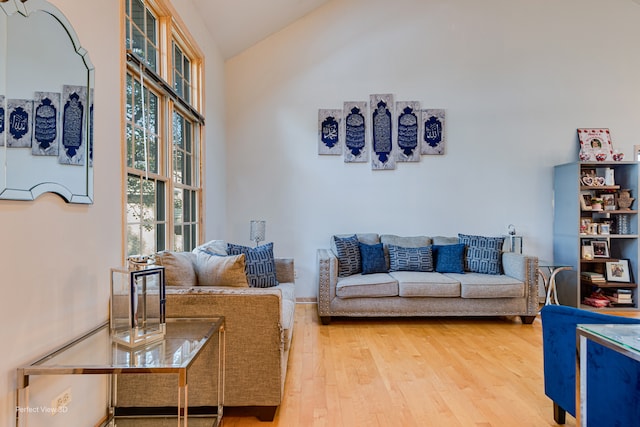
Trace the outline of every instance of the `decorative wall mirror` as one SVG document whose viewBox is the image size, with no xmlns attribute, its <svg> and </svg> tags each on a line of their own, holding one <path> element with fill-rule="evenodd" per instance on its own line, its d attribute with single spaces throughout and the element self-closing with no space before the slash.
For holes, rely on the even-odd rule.
<svg viewBox="0 0 640 427">
<path fill-rule="evenodd" d="M 73 27 L 57 8 L 44 0 L 0 0 L 0 110 L 0 199 L 33 200 L 45 192 L 57 193 L 69 203 L 93 203 L 93 68 L 86 50 L 82 48 Z"/>
</svg>

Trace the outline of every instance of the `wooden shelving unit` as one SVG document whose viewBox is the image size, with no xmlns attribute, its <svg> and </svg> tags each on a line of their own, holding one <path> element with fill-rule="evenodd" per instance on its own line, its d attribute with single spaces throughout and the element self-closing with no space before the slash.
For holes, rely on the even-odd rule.
<svg viewBox="0 0 640 427">
<path fill-rule="evenodd" d="M 616 200 L 621 190 L 628 189 L 634 198 L 639 199 L 639 162 L 575 162 L 554 167 L 554 262 L 572 266 L 574 271 L 562 272 L 556 279 L 558 297 L 561 304 L 596 310 L 639 309 L 638 277 L 639 245 L 638 200 L 634 200 L 630 209 L 617 208 L 606 210 L 591 210 L 583 204 L 581 199 L 604 194 L 613 194 Z M 606 276 L 606 263 L 627 260 L 629 265 L 630 282 L 608 281 L 604 283 L 593 283 L 581 279 L 581 272 L 598 272 Z M 583 304 L 584 299 L 596 290 L 608 294 L 617 289 L 631 289 L 633 304 L 613 304 L 609 307 L 597 308 Z M 609 257 L 596 257 L 584 260 L 582 248 L 591 241 L 605 242 L 609 252 Z M 614 170 L 615 185 L 584 185 L 581 178 L 586 174 L 594 174 L 603 178 L 608 167 Z M 609 226 L 609 233 L 595 233 L 584 228 L 587 223 Z M 623 234 L 618 232 L 618 224 L 623 220 L 627 223 L 627 231 Z"/>
</svg>

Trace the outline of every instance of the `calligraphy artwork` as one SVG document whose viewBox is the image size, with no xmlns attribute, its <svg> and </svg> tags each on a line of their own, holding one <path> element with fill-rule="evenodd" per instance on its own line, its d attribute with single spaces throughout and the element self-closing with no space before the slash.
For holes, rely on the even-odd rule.
<svg viewBox="0 0 640 427">
<path fill-rule="evenodd" d="M 60 129 L 59 131 L 60 102 L 61 94 L 50 92 L 35 92 L 34 98 L 33 123 L 32 154 L 35 155 L 58 156 L 58 152 Z"/>
<path fill-rule="evenodd" d="M 396 160 L 394 155 L 395 151 L 393 141 L 393 131 L 394 133 L 393 118 L 394 102 L 392 94 L 375 94 L 370 96 L 371 131 L 372 151 L 372 158 L 371 165 L 373 170 L 390 169 L 395 169 Z"/>
<path fill-rule="evenodd" d="M 0 95 L 0 146 L 4 146 L 5 144 L 5 97 L 2 95 Z"/>
<path fill-rule="evenodd" d="M 426 109 L 422 111 L 422 127 L 421 150 L 421 154 L 430 155 L 440 155 L 444 154 L 446 141 L 445 124 L 445 109 Z"/>
<path fill-rule="evenodd" d="M 342 110 L 336 109 L 320 109 L 318 112 L 318 154 L 325 155 L 342 155 L 342 140 L 340 137 L 340 129 L 342 118 Z"/>
<path fill-rule="evenodd" d="M 415 162 L 420 161 L 420 128 L 422 113 L 421 115 L 420 104 L 418 101 L 397 101 L 395 110 L 396 112 L 396 121 L 395 144 L 398 148 L 396 157 L 398 162 Z"/>
<path fill-rule="evenodd" d="M 369 150 L 369 138 L 367 129 L 368 106 L 366 101 L 358 102 L 350 102 L 344 102 L 343 111 L 343 140 L 345 145 L 344 152 L 344 162 L 348 163 L 367 162 L 369 158 L 368 154 Z"/>
<path fill-rule="evenodd" d="M 33 105 L 33 101 L 21 99 L 9 99 L 7 102 L 7 147 L 18 148 L 31 147 L 31 125 Z"/>
<path fill-rule="evenodd" d="M 63 85 L 62 127 L 61 145 L 59 151 L 58 160 L 60 164 L 79 165 L 84 165 L 85 159 L 85 129 L 87 118 L 87 87 Z"/>
</svg>

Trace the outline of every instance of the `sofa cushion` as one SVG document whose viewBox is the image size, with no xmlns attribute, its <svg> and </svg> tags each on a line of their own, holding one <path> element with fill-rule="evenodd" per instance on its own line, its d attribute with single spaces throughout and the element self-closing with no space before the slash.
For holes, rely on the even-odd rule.
<svg viewBox="0 0 640 427">
<path fill-rule="evenodd" d="M 435 271 L 441 273 L 464 273 L 464 264 L 465 244 L 455 244 L 437 245 L 433 244 L 432 249 L 435 267 Z"/>
<path fill-rule="evenodd" d="M 382 243 L 371 245 L 359 242 L 359 248 L 361 257 L 362 269 L 362 274 L 382 273 L 387 272 L 387 267 Z"/>
<path fill-rule="evenodd" d="M 459 237 L 435 236 L 432 237 L 433 243 L 435 245 L 445 245 L 458 244 L 459 242 Z"/>
<path fill-rule="evenodd" d="M 192 287 L 197 285 L 197 278 L 194 266 L 196 259 L 196 254 L 189 252 L 183 252 L 163 251 L 156 254 L 156 264 L 165 267 L 165 284 L 168 286 L 177 286 Z"/>
<path fill-rule="evenodd" d="M 244 254 L 246 257 L 245 261 L 246 267 L 246 273 L 248 282 L 250 287 L 264 288 L 277 286 L 278 282 L 276 278 L 275 262 L 273 252 L 273 243 L 264 244 L 254 248 L 229 243 L 227 246 L 227 252 L 231 255 L 235 255 Z"/>
<path fill-rule="evenodd" d="M 336 249 L 336 255 L 338 259 L 338 277 L 346 277 L 351 275 L 361 273 L 361 260 L 358 237 L 354 234 L 354 235 L 346 237 L 333 236 Z"/>
<path fill-rule="evenodd" d="M 380 235 L 380 240 L 382 244 L 388 245 L 392 245 L 410 248 L 424 247 L 432 244 L 432 240 L 429 236 L 400 236 L 388 234 Z"/>
<path fill-rule="evenodd" d="M 460 282 L 440 273 L 434 272 L 395 271 L 389 273 L 392 277 L 398 281 L 399 291 L 399 296 L 404 297 L 460 297 L 461 291 Z"/>
<path fill-rule="evenodd" d="M 426 272 L 433 271 L 433 267 L 432 250 L 431 246 L 417 247 L 403 247 L 390 244 L 388 245 L 390 265 L 389 271 L 419 271 Z"/>
<path fill-rule="evenodd" d="M 387 273 L 375 273 L 366 275 L 357 274 L 342 278 L 338 278 L 336 289 L 336 295 L 341 298 L 383 297 L 398 296 L 398 282 Z"/>
<path fill-rule="evenodd" d="M 525 289 L 524 283 L 512 277 L 504 275 L 493 275 L 477 273 L 467 273 L 465 274 L 447 274 L 447 276 L 460 282 L 461 286 L 461 296 L 464 298 L 520 298 L 524 297 Z"/>
<path fill-rule="evenodd" d="M 210 255 L 204 252 L 196 253 L 196 258 L 195 269 L 199 286 L 218 286 L 249 287 L 245 270 L 245 254 L 225 256 Z"/>
<path fill-rule="evenodd" d="M 202 252 L 212 255 L 225 256 L 227 255 L 227 243 L 223 240 L 213 240 L 196 247 L 191 251 L 195 253 Z"/>
<path fill-rule="evenodd" d="M 472 272 L 496 275 L 502 273 L 501 258 L 501 253 L 504 241 L 503 237 L 490 237 L 459 234 L 459 241 L 467 246 L 465 258 L 465 269 Z"/>
</svg>

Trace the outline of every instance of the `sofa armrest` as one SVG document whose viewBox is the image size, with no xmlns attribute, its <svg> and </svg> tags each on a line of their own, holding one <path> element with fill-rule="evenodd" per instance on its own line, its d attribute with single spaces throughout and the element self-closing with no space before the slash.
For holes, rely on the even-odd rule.
<svg viewBox="0 0 640 427">
<path fill-rule="evenodd" d="M 331 316 L 330 302 L 336 297 L 336 288 L 338 276 L 338 260 L 334 253 L 328 249 L 318 249 L 317 252 L 318 274 L 318 312 L 320 316 Z"/>
<path fill-rule="evenodd" d="M 534 256 L 530 256 L 522 254 L 510 252 L 506 252 L 502 254 L 502 262 L 505 275 L 521 280 L 525 283 L 525 296 L 527 297 L 529 310 L 532 312 L 537 312 L 538 306 L 538 290 L 539 286 L 538 275 L 538 258 Z"/>
</svg>

